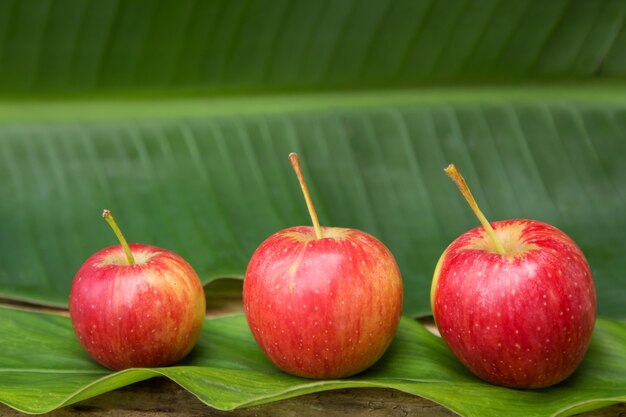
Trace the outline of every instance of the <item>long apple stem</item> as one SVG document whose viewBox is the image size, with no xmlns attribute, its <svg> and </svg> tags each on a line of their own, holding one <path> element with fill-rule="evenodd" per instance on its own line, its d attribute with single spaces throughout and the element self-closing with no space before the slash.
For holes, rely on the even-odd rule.
<svg viewBox="0 0 626 417">
<path fill-rule="evenodd" d="M 314 207 L 311 199 L 309 191 L 303 176 L 298 156 L 295 152 L 289 153 L 289 159 L 299 181 L 314 228 L 316 239 L 322 239 L 323 237 L 321 227 Z"/>
<path fill-rule="evenodd" d="M 482 225 L 484 227 L 492 241 L 498 253 L 505 256 L 506 252 L 501 242 L 495 233 L 493 228 L 484 215 L 478 206 L 465 180 L 454 164 L 450 164 L 444 171 L 455 183 L 465 198 Z"/>
<path fill-rule="evenodd" d="M 135 264 L 135 261 L 129 246 L 127 242 L 117 224 L 112 214 L 108 209 L 104 209 L 102 216 L 107 222 L 113 230 L 119 241 L 126 255 L 129 265 Z"/>
</svg>

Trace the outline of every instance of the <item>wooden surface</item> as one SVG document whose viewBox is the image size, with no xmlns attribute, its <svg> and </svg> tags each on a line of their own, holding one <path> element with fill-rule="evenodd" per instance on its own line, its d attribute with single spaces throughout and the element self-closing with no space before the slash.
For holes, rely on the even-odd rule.
<svg viewBox="0 0 626 417">
<path fill-rule="evenodd" d="M 207 406 L 190 393 L 166 378 L 154 378 L 149 380 L 134 384 L 43 415 L 45 417 L 220 417 L 337 417 L 359 416 L 376 417 L 406 416 L 427 417 L 450 417 L 456 414 L 437 404 L 422 398 L 391 389 L 345 389 L 305 395 L 264 405 L 231 411 L 220 411 Z M 241 285 L 240 281 L 227 280 L 207 288 L 207 317 L 213 317 L 242 311 L 240 291 Z M 626 417 L 626 404 L 620 404 L 579 415 L 587 417 Z M 22 417 L 27 416 L 0 403 L 0 417 Z M 432 331 L 437 332 L 430 320 L 422 322 Z M 47 311 L 65 315 L 66 311 L 50 309 Z M 21 305 L 21 307 L 42 310 L 37 307 Z"/>
</svg>

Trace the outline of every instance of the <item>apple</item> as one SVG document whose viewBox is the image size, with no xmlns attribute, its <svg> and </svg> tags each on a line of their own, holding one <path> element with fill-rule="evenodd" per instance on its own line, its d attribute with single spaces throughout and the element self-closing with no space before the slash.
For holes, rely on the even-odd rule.
<svg viewBox="0 0 626 417">
<path fill-rule="evenodd" d="M 403 295 L 401 274 L 392 253 L 379 240 L 361 230 L 320 226 L 303 177 L 297 155 L 293 152 L 289 157 L 300 183 L 314 227 L 301 226 L 284 229 L 267 238 L 256 250 L 250 260 L 245 275 L 243 289 L 244 311 L 252 334 L 267 357 L 279 368 L 288 373 L 306 378 L 326 379 L 347 377 L 358 373 L 373 365 L 384 353 L 394 337 L 401 316 Z"/>
<path fill-rule="evenodd" d="M 435 270 L 431 290 L 431 304 L 436 324 L 444 341 L 453 353 L 469 370 L 482 379 L 491 383 L 508 387 L 530 389 L 547 387 L 558 383 L 573 373 L 581 362 L 588 348 L 594 327 L 596 312 L 595 288 L 590 267 L 582 252 L 572 239 L 555 227 L 539 221 L 520 219 L 489 223 L 478 207 L 463 178 L 453 164 L 444 170 L 457 184 L 483 225 L 463 234 L 451 243 L 440 257 Z"/>
<path fill-rule="evenodd" d="M 205 299 L 203 287 L 195 271 L 183 258 L 171 251 L 143 244 L 128 245 L 116 224 L 110 211 L 104 210 L 103 217 L 109 222 L 122 244 L 103 249 L 87 259 L 76 274 L 70 291 L 69 302 L 70 317 L 79 342 L 93 359 L 110 369 L 117 370 L 135 367 L 158 367 L 172 364 L 186 356 L 194 346 L 200 334 L 205 314 Z"/>
</svg>

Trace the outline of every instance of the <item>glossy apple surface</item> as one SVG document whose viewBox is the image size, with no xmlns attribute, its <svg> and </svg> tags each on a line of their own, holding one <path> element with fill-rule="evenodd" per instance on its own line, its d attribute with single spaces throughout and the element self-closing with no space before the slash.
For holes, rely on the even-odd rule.
<svg viewBox="0 0 626 417">
<path fill-rule="evenodd" d="M 268 358 L 284 371 L 299 376 L 322 379 L 347 377 L 367 369 L 381 357 L 393 339 L 401 316 L 403 295 L 400 271 L 392 254 L 379 240 L 364 232 L 353 229 L 321 228 L 323 238 L 317 239 L 312 227 L 301 226 L 283 230 L 271 236 L 259 246 L 251 258 L 245 276 L 243 291 L 243 303 L 249 326 L 256 340 Z"/>
<path fill-rule="evenodd" d="M 579 247 L 563 232 L 545 223 L 529 220 L 509 220 L 491 223 L 505 250 L 505 255 L 498 254 L 483 227 L 476 228 L 460 236 L 443 253 L 435 270 L 431 294 L 431 302 L 436 323 L 443 339 L 458 359 L 477 376 L 491 383 L 515 388 L 542 388 L 558 383 L 573 373 L 583 359 L 591 338 L 596 316 L 596 300 L 594 284 L 589 266 Z"/>
<path fill-rule="evenodd" d="M 81 344 L 92 358 L 109 368 L 116 370 L 134 367 L 154 367 L 165 366 L 178 361 L 188 354 L 197 341 L 202 327 L 205 311 L 205 299 L 202 285 L 196 273 L 190 265 L 178 255 L 170 251 L 142 244 L 133 244 L 129 246 L 135 258 L 135 264 L 129 265 L 122 247 L 118 245 L 103 249 L 90 257 L 79 269 L 72 284 L 69 301 L 70 313 L 75 332 Z"/>
</svg>

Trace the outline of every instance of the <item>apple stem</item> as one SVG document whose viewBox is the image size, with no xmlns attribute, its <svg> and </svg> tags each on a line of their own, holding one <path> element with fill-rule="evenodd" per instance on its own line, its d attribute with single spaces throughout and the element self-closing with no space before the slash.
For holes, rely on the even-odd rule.
<svg viewBox="0 0 626 417">
<path fill-rule="evenodd" d="M 293 152 L 289 154 L 289 159 L 299 181 L 314 228 L 316 239 L 322 239 L 323 237 L 321 227 L 314 207 L 311 199 L 309 191 L 303 176 L 299 160 L 297 153 Z"/>
<path fill-rule="evenodd" d="M 486 218 L 478 206 L 465 180 L 454 164 L 450 164 L 444 171 L 455 183 L 460 191 L 463 195 L 491 239 L 498 253 L 502 255 L 506 255 L 506 251 L 491 225 Z"/>
<path fill-rule="evenodd" d="M 119 241 L 126 255 L 129 265 L 134 265 L 135 261 L 129 246 L 121 231 L 116 222 L 112 214 L 108 209 L 104 209 L 102 216 L 107 222 L 113 230 Z"/>
</svg>

